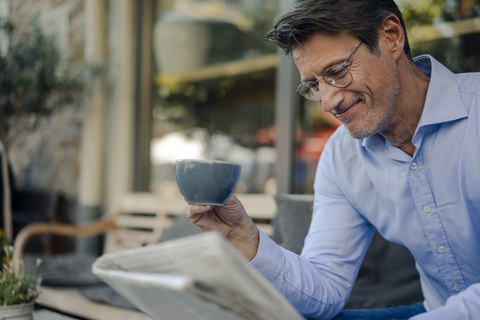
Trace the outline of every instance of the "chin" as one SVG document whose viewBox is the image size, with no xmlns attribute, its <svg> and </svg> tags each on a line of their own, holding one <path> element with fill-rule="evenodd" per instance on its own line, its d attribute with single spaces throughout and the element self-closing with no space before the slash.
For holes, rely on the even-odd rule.
<svg viewBox="0 0 480 320">
<path fill-rule="evenodd" d="M 385 124 L 387 123 L 388 113 L 378 111 L 369 113 L 363 117 L 358 117 L 349 119 L 344 122 L 344 126 L 351 137 L 355 139 L 362 139 L 370 136 L 382 131 L 383 128 L 386 128 Z"/>
<path fill-rule="evenodd" d="M 378 132 L 379 131 L 375 128 L 376 129 L 368 128 L 352 128 L 346 124 L 344 124 L 345 127 L 350 136 L 355 139 L 362 139 L 372 135 Z"/>
</svg>

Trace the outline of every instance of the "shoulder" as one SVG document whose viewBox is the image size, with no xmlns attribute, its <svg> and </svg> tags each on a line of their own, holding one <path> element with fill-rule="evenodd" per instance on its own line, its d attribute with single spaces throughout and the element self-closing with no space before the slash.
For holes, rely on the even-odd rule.
<svg viewBox="0 0 480 320">
<path fill-rule="evenodd" d="M 462 93 L 477 95 L 477 96 L 480 95 L 480 74 L 479 72 L 476 72 L 472 73 L 466 73 L 456 74 L 455 77 L 456 77 L 459 90 Z"/>
<path fill-rule="evenodd" d="M 470 115 L 471 108 L 479 109 L 480 105 L 480 73 L 468 73 L 456 74 L 455 77 L 457 82 L 458 88 L 459 93 L 466 110 Z"/>
</svg>

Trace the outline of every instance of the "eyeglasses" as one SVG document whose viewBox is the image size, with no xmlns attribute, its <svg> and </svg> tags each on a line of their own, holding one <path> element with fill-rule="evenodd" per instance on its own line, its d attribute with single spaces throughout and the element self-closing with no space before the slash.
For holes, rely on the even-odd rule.
<svg viewBox="0 0 480 320">
<path fill-rule="evenodd" d="M 361 41 L 346 60 L 341 64 L 337 64 L 330 67 L 326 69 L 323 73 L 322 78 L 315 81 L 306 81 L 300 84 L 296 91 L 305 98 L 311 101 L 318 101 L 322 100 L 319 88 L 318 81 L 325 80 L 329 84 L 335 87 L 342 88 L 347 87 L 353 81 L 353 77 L 347 68 L 347 64 L 353 55 L 363 42 Z"/>
</svg>

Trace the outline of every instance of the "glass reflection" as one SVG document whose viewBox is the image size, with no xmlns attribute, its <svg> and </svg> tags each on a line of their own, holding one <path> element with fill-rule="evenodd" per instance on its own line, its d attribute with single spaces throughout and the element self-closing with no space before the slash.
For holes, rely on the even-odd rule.
<svg viewBox="0 0 480 320">
<path fill-rule="evenodd" d="M 277 12 L 277 1 L 270 0 L 256 1 L 246 0 L 240 1 L 177 0 L 173 1 L 157 1 L 157 18 L 153 32 L 153 44 L 156 67 L 155 83 L 157 91 L 153 104 L 154 129 L 151 150 L 153 171 L 151 186 L 152 191 L 167 193 L 179 192 L 175 184 L 174 161 L 180 158 L 215 159 L 235 162 L 242 165 L 242 173 L 237 192 L 276 192 L 272 187 L 273 167 L 276 156 L 273 146 L 274 136 L 265 133 L 271 131 L 274 119 L 274 81 L 277 59 L 275 47 L 264 40 L 265 34 L 272 24 Z"/>
</svg>

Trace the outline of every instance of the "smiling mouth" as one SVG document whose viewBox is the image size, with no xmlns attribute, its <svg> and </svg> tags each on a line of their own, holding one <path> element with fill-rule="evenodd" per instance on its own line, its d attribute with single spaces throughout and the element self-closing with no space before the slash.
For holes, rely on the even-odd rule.
<svg viewBox="0 0 480 320">
<path fill-rule="evenodd" d="M 334 116 L 339 120 L 343 122 L 347 121 L 348 120 L 347 118 L 353 114 L 359 105 L 359 104 L 361 100 L 359 98 L 359 100 L 352 104 L 348 107 L 345 109 L 339 108 L 337 108 L 341 110 L 339 113 L 337 110 L 333 111 Z"/>
</svg>

